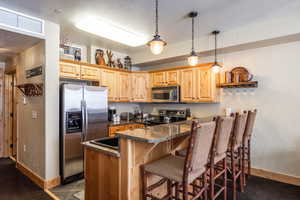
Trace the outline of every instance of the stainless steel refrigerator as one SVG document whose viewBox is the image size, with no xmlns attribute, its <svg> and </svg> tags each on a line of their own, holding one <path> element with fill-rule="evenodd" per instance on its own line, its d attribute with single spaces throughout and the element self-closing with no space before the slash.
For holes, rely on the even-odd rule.
<svg viewBox="0 0 300 200">
<path fill-rule="evenodd" d="M 107 125 L 108 121 L 107 106 L 108 108 L 107 92 L 108 94 L 107 88 L 103 87 L 91 86 L 75 84 L 62 84 L 60 94 L 60 109 L 61 113 L 60 120 L 61 123 L 60 128 L 60 167 L 62 183 L 67 183 L 83 177 L 83 148 L 81 144 L 82 142 L 104 137 L 108 137 Z"/>
</svg>

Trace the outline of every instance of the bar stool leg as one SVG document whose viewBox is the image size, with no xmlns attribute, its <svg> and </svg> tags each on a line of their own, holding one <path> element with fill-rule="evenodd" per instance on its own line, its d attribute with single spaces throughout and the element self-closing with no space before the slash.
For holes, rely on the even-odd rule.
<svg viewBox="0 0 300 200">
<path fill-rule="evenodd" d="M 244 170 L 243 159 L 242 148 L 244 147 L 240 147 L 238 150 L 238 155 L 239 171 L 239 175 L 238 180 L 239 178 L 240 188 L 241 192 L 244 192 L 244 181 L 243 176 Z"/>
<path fill-rule="evenodd" d="M 168 200 L 172 200 L 172 183 L 169 179 L 167 182 L 167 191 L 169 198 L 168 196 Z"/>
<path fill-rule="evenodd" d="M 204 199 L 207 200 L 208 198 L 208 191 L 207 176 L 207 172 L 208 171 L 204 172 L 203 177 L 203 184 L 205 189 L 204 194 Z"/>
<path fill-rule="evenodd" d="M 142 168 L 142 192 L 143 200 L 147 200 L 147 195 L 146 197 L 147 193 L 147 174 L 143 167 Z"/>
<path fill-rule="evenodd" d="M 214 192 L 215 194 L 214 188 L 215 180 L 214 167 L 213 163 L 211 167 L 210 165 L 210 178 L 209 176 L 210 184 L 209 186 L 210 190 L 210 199 L 213 200 L 215 199 L 215 195 Z"/>
<path fill-rule="evenodd" d="M 237 198 L 237 194 L 236 179 L 236 170 L 235 157 L 234 159 L 235 155 L 233 151 L 232 149 L 231 154 L 231 161 L 232 177 L 232 183 L 233 187 L 232 188 L 233 192 L 232 190 L 233 194 L 233 200 L 236 200 Z"/>
<path fill-rule="evenodd" d="M 179 200 L 179 185 L 176 181 L 175 186 L 175 200 Z"/>
<path fill-rule="evenodd" d="M 188 185 L 184 180 L 183 185 L 183 200 L 188 200 Z"/>
<path fill-rule="evenodd" d="M 224 191 L 223 193 L 224 197 L 223 195 L 223 200 L 227 200 L 227 157 L 225 157 L 224 161 L 223 159 L 224 174 L 224 181 L 223 179 L 224 183 Z"/>
</svg>

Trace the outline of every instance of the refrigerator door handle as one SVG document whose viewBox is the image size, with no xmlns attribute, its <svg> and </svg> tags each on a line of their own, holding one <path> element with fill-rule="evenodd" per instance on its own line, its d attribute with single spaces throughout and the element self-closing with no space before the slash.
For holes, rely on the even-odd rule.
<svg viewBox="0 0 300 200">
<path fill-rule="evenodd" d="M 81 102 L 81 106 L 82 122 L 82 128 L 81 141 L 84 142 L 85 138 L 84 140 L 86 133 L 86 109 L 85 102 L 83 99 Z"/>
</svg>

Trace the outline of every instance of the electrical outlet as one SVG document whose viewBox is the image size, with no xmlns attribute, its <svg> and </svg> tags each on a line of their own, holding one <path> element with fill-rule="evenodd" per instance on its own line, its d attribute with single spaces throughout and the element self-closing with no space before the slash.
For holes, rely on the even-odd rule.
<svg viewBox="0 0 300 200">
<path fill-rule="evenodd" d="M 23 151 L 26 152 L 26 145 L 23 146 Z"/>
<path fill-rule="evenodd" d="M 38 114 L 37 111 L 32 111 L 32 119 L 37 119 L 38 118 Z"/>
</svg>

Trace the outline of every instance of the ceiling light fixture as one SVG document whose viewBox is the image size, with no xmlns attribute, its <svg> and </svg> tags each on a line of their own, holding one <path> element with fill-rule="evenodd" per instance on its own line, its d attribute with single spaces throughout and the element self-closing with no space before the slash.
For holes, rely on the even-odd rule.
<svg viewBox="0 0 300 200">
<path fill-rule="evenodd" d="M 215 55 L 215 59 L 214 63 L 212 67 L 212 71 L 215 73 L 221 72 L 220 71 L 222 67 L 219 63 L 218 65 L 217 58 L 217 35 L 221 32 L 217 30 L 214 31 L 212 33 L 215 37 L 215 52 L 214 50 Z"/>
<path fill-rule="evenodd" d="M 192 18 L 192 50 L 190 56 L 188 57 L 188 61 L 189 65 L 194 66 L 198 64 L 198 57 L 194 49 L 194 18 L 197 17 L 198 13 L 196 12 L 191 12 L 190 14 L 189 12 L 189 17 Z"/>
<path fill-rule="evenodd" d="M 155 15 L 155 19 L 156 29 L 155 34 L 153 39 L 146 44 L 150 47 L 151 52 L 156 55 L 160 54 L 163 50 L 165 45 L 166 47 L 167 43 L 161 39 L 159 34 L 158 33 L 158 0 L 155 0 L 156 6 L 155 5 L 156 10 Z"/>
<path fill-rule="evenodd" d="M 143 45 L 147 43 L 148 39 L 149 38 L 145 36 L 139 33 L 138 33 L 124 29 L 124 28 L 110 22 L 106 20 L 91 17 L 87 17 L 80 20 L 75 25 L 77 28 L 90 33 L 109 39 L 126 45 L 134 47 Z"/>
</svg>

